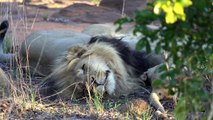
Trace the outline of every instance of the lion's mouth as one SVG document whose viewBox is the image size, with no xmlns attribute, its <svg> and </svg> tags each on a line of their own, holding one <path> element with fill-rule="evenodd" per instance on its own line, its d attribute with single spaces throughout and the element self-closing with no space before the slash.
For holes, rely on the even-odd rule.
<svg viewBox="0 0 213 120">
<path fill-rule="evenodd" d="M 106 86 L 108 82 L 107 76 L 106 79 L 105 78 L 103 83 L 98 83 L 95 79 L 94 84 L 97 86 Z"/>
<path fill-rule="evenodd" d="M 93 78 L 92 76 L 92 82 L 95 87 L 97 91 L 98 92 L 102 94 L 103 96 L 103 94 L 107 94 L 107 87 L 109 86 L 107 86 L 109 79 L 110 72 L 108 69 L 105 73 L 105 78 L 101 80 L 95 80 L 94 76 Z"/>
</svg>

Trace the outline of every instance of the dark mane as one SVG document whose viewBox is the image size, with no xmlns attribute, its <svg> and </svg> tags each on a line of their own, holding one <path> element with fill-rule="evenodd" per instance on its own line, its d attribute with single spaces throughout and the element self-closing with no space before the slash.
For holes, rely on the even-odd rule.
<svg viewBox="0 0 213 120">
<path fill-rule="evenodd" d="M 138 77 L 143 73 L 148 70 L 151 66 L 147 58 L 146 57 L 146 53 L 144 51 L 140 51 L 132 50 L 128 45 L 128 44 L 123 41 L 121 40 L 123 39 L 110 38 L 102 36 L 98 36 L 96 37 L 92 37 L 88 44 L 91 44 L 97 42 L 105 42 L 110 44 L 114 46 L 118 52 L 120 56 L 128 66 L 129 65 L 136 69 L 134 69 L 135 76 L 139 76 Z"/>
</svg>

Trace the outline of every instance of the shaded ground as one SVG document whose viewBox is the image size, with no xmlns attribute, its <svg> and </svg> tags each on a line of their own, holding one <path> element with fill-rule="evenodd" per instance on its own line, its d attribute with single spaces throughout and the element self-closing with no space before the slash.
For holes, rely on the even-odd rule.
<svg viewBox="0 0 213 120">
<path fill-rule="evenodd" d="M 89 25 L 93 23 L 98 23 L 113 22 L 122 16 L 121 11 L 118 9 L 92 6 L 84 3 L 89 3 L 88 0 L 66 0 L 55 4 L 32 3 L 26 6 L 22 4 L 12 3 L 0 3 L 0 21 L 7 19 L 10 21 L 10 29 L 9 34 L 16 43 L 15 44 L 19 45 L 31 32 L 41 30 L 61 30 L 59 29 L 77 31 L 79 32 Z M 18 118 L 29 119 L 60 119 L 64 118 L 75 119 L 124 119 L 125 116 L 113 111 L 114 107 L 119 104 L 124 103 L 133 99 L 143 99 L 148 101 L 149 94 L 144 91 L 140 91 L 140 92 L 130 95 L 126 98 L 122 98 L 117 100 L 109 100 L 104 102 L 106 110 L 104 112 L 100 112 L 97 110 L 91 110 L 91 107 L 87 105 L 87 101 L 83 100 L 79 100 L 78 102 L 71 102 L 63 103 L 59 100 L 52 102 L 46 100 L 45 103 L 49 103 L 48 105 L 44 106 L 40 104 L 36 104 L 36 107 L 24 108 L 19 105 L 13 104 L 15 102 L 12 100 L 7 100 L 10 102 L 2 103 L 0 101 L 0 108 L 4 107 L 3 112 L 6 109 L 12 113 L 9 117 L 12 119 Z M 173 108 L 173 103 L 169 101 L 163 101 L 164 106 L 171 111 Z M 8 64 L 4 63 L 0 63 L 0 67 L 9 72 L 11 69 Z M 34 87 L 37 87 L 39 75 L 32 78 L 32 83 Z M 27 86 L 29 81 L 28 80 L 25 82 L 16 84 L 23 84 Z M 85 4 L 78 4 L 72 5 L 73 3 L 81 3 L 81 2 Z M 62 7 L 67 7 L 66 9 L 59 9 Z M 26 80 L 29 76 L 23 76 Z M 15 111 L 11 110 L 13 107 Z M 23 109 L 27 110 L 29 111 L 23 111 Z M 73 6 L 68 6 L 68 4 L 69 4 Z M 111 107 L 108 106 L 111 105 Z"/>
</svg>

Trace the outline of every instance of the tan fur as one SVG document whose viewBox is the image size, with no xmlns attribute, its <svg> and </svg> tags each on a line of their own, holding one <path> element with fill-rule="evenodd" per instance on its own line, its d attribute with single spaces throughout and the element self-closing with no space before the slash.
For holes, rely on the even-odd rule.
<svg viewBox="0 0 213 120">
<path fill-rule="evenodd" d="M 86 82 L 90 84 L 91 82 L 89 77 L 94 76 L 96 81 L 97 82 L 103 78 L 105 78 L 105 69 L 103 69 L 101 67 L 103 67 L 106 65 L 114 76 L 116 87 L 115 85 L 115 90 L 109 95 L 111 96 L 115 96 L 126 95 L 140 87 L 136 82 L 138 78 L 130 78 L 128 74 L 127 69 L 125 64 L 118 54 L 116 50 L 110 45 L 106 43 L 97 43 L 87 46 L 82 46 L 84 47 L 76 46 L 69 48 L 68 52 L 58 58 L 59 59 L 55 61 L 55 63 L 53 67 L 53 72 L 50 76 L 54 79 L 57 79 L 56 84 L 59 89 L 59 91 L 62 91 L 61 95 L 64 96 L 70 96 L 74 95 L 78 97 L 80 94 L 81 96 L 84 89 L 82 88 L 85 84 Z M 82 67 L 84 63 L 88 68 L 87 75 L 81 73 L 81 67 Z M 100 69 L 98 69 L 91 67 L 95 63 L 100 65 Z M 102 88 L 106 88 L 105 92 L 107 92 L 107 85 L 106 85 Z"/>
</svg>

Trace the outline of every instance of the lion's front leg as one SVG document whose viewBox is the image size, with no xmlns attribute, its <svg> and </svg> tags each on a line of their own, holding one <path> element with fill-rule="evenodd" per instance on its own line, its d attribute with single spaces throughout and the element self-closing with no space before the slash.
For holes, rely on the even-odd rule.
<svg viewBox="0 0 213 120">
<path fill-rule="evenodd" d="M 169 115 L 161 103 L 160 100 L 165 99 L 172 99 L 176 104 L 176 95 L 172 96 L 174 95 L 169 95 L 168 90 L 163 88 L 154 88 L 156 87 L 152 88 L 152 91 L 149 98 L 150 104 L 153 105 L 153 106 L 156 110 L 155 114 L 158 118 L 169 119 L 175 119 L 170 115 Z M 160 79 L 160 75 L 163 73 L 158 69 L 163 65 L 165 64 L 161 64 L 159 65 L 158 65 L 154 67 L 149 69 L 140 76 L 141 79 L 145 81 L 148 80 L 150 80 L 152 84 L 154 80 L 156 80 Z"/>
</svg>

